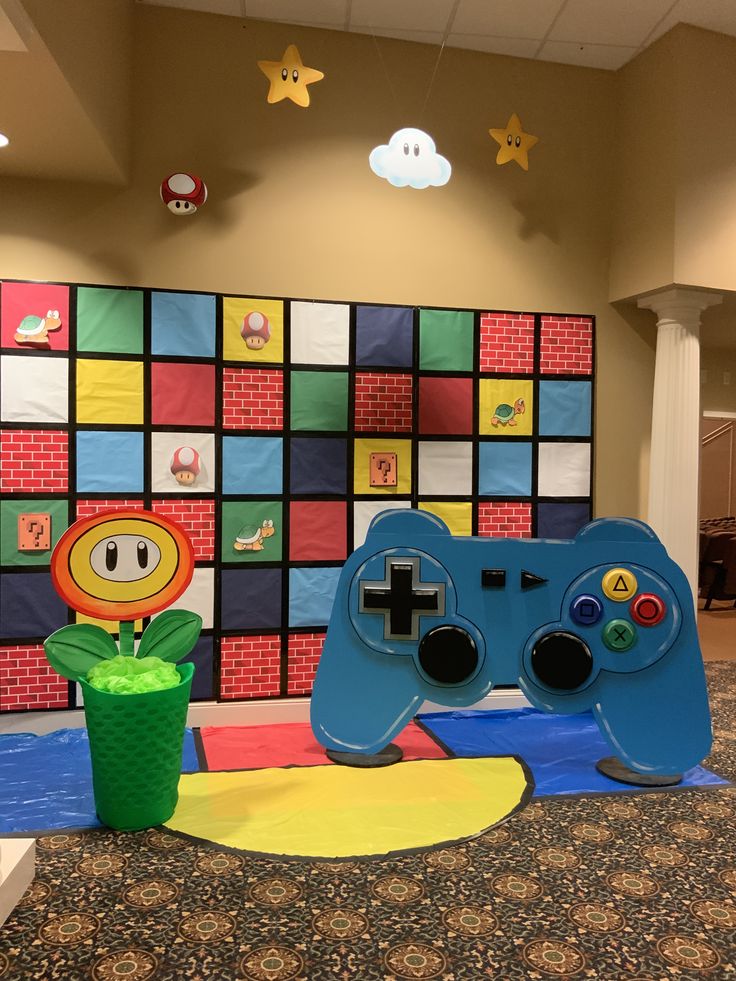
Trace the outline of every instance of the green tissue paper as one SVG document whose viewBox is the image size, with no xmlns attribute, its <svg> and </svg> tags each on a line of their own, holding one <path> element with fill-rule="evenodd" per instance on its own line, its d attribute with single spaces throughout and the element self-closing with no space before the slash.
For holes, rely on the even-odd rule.
<svg viewBox="0 0 736 981">
<path fill-rule="evenodd" d="M 175 687 L 181 683 L 181 677 L 174 663 L 164 661 L 154 656 L 140 658 L 118 655 L 110 659 L 104 660 L 90 669 L 86 679 L 91 686 L 102 691 L 121 694 L 137 694 L 162 690 Z"/>
</svg>

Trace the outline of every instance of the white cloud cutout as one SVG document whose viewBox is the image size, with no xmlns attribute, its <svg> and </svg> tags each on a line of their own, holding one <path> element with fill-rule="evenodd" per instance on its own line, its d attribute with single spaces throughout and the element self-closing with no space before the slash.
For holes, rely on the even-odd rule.
<svg viewBox="0 0 736 981">
<path fill-rule="evenodd" d="M 428 134 L 421 130 L 413 128 L 404 128 L 393 134 L 388 143 L 374 148 L 369 156 L 369 164 L 374 173 L 387 180 L 394 186 L 399 187 L 411 186 L 416 189 L 423 189 L 429 186 L 441 186 L 447 183 L 451 174 L 451 165 L 446 158 L 437 153 L 434 141 Z"/>
</svg>

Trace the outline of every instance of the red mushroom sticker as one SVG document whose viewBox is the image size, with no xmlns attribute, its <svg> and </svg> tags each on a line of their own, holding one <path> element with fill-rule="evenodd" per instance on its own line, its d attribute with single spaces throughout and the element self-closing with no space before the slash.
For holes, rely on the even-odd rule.
<svg viewBox="0 0 736 981">
<path fill-rule="evenodd" d="M 265 315 L 257 311 L 252 311 L 244 317 L 241 331 L 241 335 L 247 347 L 252 350 L 261 350 L 271 338 L 271 331 L 268 319 Z"/>
<path fill-rule="evenodd" d="M 171 212 L 177 215 L 190 215 L 195 213 L 205 202 L 207 198 L 207 187 L 203 180 L 197 176 L 183 173 L 175 173 L 165 178 L 161 185 L 160 192 L 161 199 Z"/>
<path fill-rule="evenodd" d="M 201 470 L 201 462 L 199 453 L 192 447 L 188 446 L 182 446 L 175 451 L 171 461 L 170 469 L 179 484 L 186 485 L 193 485 Z"/>
</svg>

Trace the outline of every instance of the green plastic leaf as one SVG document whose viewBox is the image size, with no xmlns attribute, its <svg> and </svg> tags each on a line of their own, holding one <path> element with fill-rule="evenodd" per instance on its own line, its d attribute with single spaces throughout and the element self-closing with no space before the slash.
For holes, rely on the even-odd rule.
<svg viewBox="0 0 736 981">
<path fill-rule="evenodd" d="M 202 618 L 197 614 L 183 610 L 167 610 L 152 621 L 143 633 L 137 653 L 137 657 L 155 656 L 164 661 L 177 662 L 190 653 L 197 642 L 202 626 Z"/>
<path fill-rule="evenodd" d="M 73 624 L 61 628 L 48 637 L 43 645 L 48 661 L 57 673 L 71 680 L 77 681 L 86 675 L 89 670 L 103 660 L 115 657 L 118 653 L 117 645 L 109 633 L 99 626 L 88 624 Z"/>
</svg>

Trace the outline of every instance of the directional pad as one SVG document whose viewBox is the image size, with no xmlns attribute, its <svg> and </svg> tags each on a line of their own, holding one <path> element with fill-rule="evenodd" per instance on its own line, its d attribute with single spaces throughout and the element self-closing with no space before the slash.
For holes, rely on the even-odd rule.
<svg viewBox="0 0 736 981">
<path fill-rule="evenodd" d="M 365 581 L 360 583 L 359 608 L 361 613 L 382 613 L 384 617 L 384 639 L 417 640 L 419 635 L 419 619 L 420 615 L 443 616 L 445 611 L 445 584 L 438 582 L 422 582 L 420 578 L 420 559 L 411 557 L 386 557 L 385 562 L 385 579 L 381 581 Z"/>
</svg>

